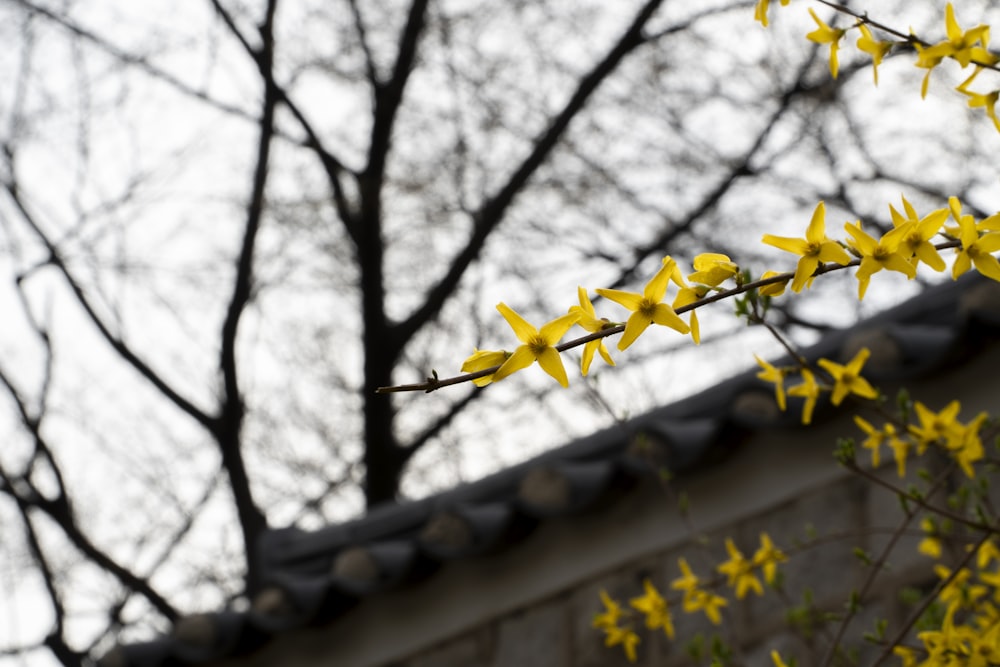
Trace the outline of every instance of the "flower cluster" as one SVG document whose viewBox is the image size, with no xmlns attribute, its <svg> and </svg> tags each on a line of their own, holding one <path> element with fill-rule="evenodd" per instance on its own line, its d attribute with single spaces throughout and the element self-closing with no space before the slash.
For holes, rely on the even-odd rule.
<svg viewBox="0 0 1000 667">
<path fill-rule="evenodd" d="M 644 615 L 646 628 L 650 630 L 662 629 L 668 639 L 673 640 L 675 636 L 673 619 L 666 599 L 650 580 L 646 579 L 643 584 L 644 594 L 629 601 L 629 609 L 625 609 L 603 589 L 599 595 L 605 610 L 595 615 L 592 626 L 605 632 L 605 646 L 621 646 L 630 663 L 637 660 L 637 648 L 641 640 L 630 622 L 633 610 Z M 716 567 L 717 571 L 726 577 L 726 583 L 734 592 L 737 599 L 743 599 L 750 590 L 760 596 L 765 592 L 758 576 L 759 572 L 769 585 L 774 585 L 777 579 L 778 564 L 788 561 L 786 555 L 776 547 L 767 533 L 760 533 L 760 546 L 749 560 L 742 554 L 731 539 L 725 540 L 729 559 Z M 704 613 L 711 623 L 718 626 L 722 621 L 722 608 L 728 606 L 728 599 L 708 589 L 717 582 L 708 582 L 695 575 L 684 558 L 679 558 L 678 565 L 681 575 L 670 583 L 670 589 L 682 592 L 681 607 L 684 613 Z"/>
<path fill-rule="evenodd" d="M 710 290 L 718 290 L 723 282 L 738 275 L 739 267 L 726 256 L 716 253 L 705 253 L 695 258 L 692 272 L 685 278 L 675 260 L 670 255 L 663 259 L 660 268 L 640 293 L 611 289 L 596 289 L 599 295 L 626 308 L 631 313 L 624 323 L 598 318 L 587 291 L 578 287 L 578 304 L 570 307 L 568 313 L 537 329 L 502 302 L 496 307 L 522 343 L 514 352 L 477 350 L 462 364 L 462 372 L 474 373 L 495 368 L 495 372 L 472 379 L 479 386 L 497 381 L 538 361 L 543 370 L 565 387 L 568 383 L 565 370 L 555 345 L 572 326 L 577 325 L 595 336 L 585 340 L 580 373 L 586 377 L 596 352 L 609 366 L 615 364 L 603 340 L 604 334 L 622 332 L 617 348 L 623 352 L 651 325 L 656 324 L 670 328 L 682 334 L 690 334 L 695 343 L 700 343 L 700 327 L 694 307 Z M 664 301 L 671 282 L 679 289 L 670 305 Z M 675 309 L 691 310 L 689 322 L 682 320 Z"/>
<path fill-rule="evenodd" d="M 939 412 L 934 412 L 918 401 L 913 405 L 920 424 L 905 424 L 902 430 L 888 421 L 878 430 L 864 419 L 856 415 L 855 422 L 865 433 L 867 437 L 862 443 L 863 448 L 871 450 L 872 464 L 876 468 L 880 462 L 880 450 L 884 443 L 890 448 L 896 460 L 899 476 L 905 476 L 907 455 L 914 450 L 919 457 L 932 445 L 954 460 L 969 479 L 973 479 L 975 475 L 973 464 L 985 459 L 985 451 L 980 435 L 982 429 L 988 418 L 988 413 L 982 412 L 965 425 L 957 420 L 961 405 L 956 399 Z"/>
<path fill-rule="evenodd" d="M 943 667 L 955 665 L 1000 665 L 1000 557 L 1000 549 L 994 539 L 988 539 L 977 545 L 968 545 L 970 562 L 975 559 L 975 570 L 963 565 L 953 570 L 940 563 L 933 568 L 941 583 L 935 600 L 944 610 L 943 617 L 938 627 L 920 632 L 916 636 L 922 646 L 896 645 L 892 651 L 901 659 L 903 667 Z M 938 550 L 934 557 L 941 557 Z"/>
<path fill-rule="evenodd" d="M 843 6 L 834 6 L 836 10 L 850 16 L 855 24 L 841 28 L 831 27 L 810 8 L 809 12 L 818 27 L 805 36 L 814 43 L 830 45 L 829 66 L 832 77 L 837 78 L 839 69 L 839 49 L 849 30 L 856 28 L 860 34 L 856 42 L 857 48 L 872 58 L 874 82 L 878 85 L 878 67 L 886 55 L 894 48 L 913 48 L 917 55 L 915 66 L 927 70 L 921 86 L 921 95 L 926 97 L 931 72 L 947 59 L 957 62 L 963 70 L 973 65 L 973 73 L 955 89 L 967 97 L 969 106 L 975 108 L 982 107 L 999 132 L 1000 124 L 995 109 L 1000 89 L 981 94 L 968 89 L 984 68 L 993 68 L 1000 61 L 1000 57 L 988 50 L 989 26 L 982 24 L 964 31 L 956 19 L 953 4 L 947 3 L 945 10 L 944 23 L 946 38 L 936 43 L 926 42 L 911 34 L 906 34 L 874 22 L 865 14 L 858 14 Z M 753 17 L 767 27 L 769 0 L 758 0 Z M 896 39 L 876 39 L 871 31 L 874 26 L 887 36 Z M 781 5 L 787 5 L 790 0 L 782 0 Z"/>
<path fill-rule="evenodd" d="M 992 254 L 1000 249 L 1000 212 L 978 221 L 971 214 L 963 213 L 961 201 L 951 196 L 947 206 L 921 216 L 904 196 L 900 210 L 889 205 L 893 228 L 877 238 L 865 230 L 860 220 L 844 223 L 845 238 L 841 241 L 827 236 L 825 202 L 819 202 L 802 238 L 765 234 L 761 242 L 799 256 L 794 274 L 765 271 L 756 282 L 750 282 L 728 256 L 710 252 L 696 256 L 686 277 L 674 257 L 664 256 L 660 268 L 640 292 L 598 288 L 596 293 L 630 311 L 624 323 L 598 316 L 587 290 L 578 287 L 578 304 L 571 306 L 566 314 L 536 328 L 503 302 L 496 307 L 522 344 L 513 350 L 476 350 L 462 364 L 462 371 L 476 376 L 472 380 L 479 387 L 502 379 L 536 362 L 564 388 L 569 382 L 559 352 L 582 344 L 581 374 L 587 376 L 596 353 L 609 365 L 615 365 L 603 338 L 621 332 L 617 347 L 624 352 L 654 323 L 691 336 L 695 343 L 700 343 L 700 327 L 696 310 L 710 301 L 753 290 L 761 297 L 781 296 L 788 284 L 794 293 L 810 287 L 817 276 L 835 269 L 857 267 L 858 298 L 863 300 L 873 276 L 883 270 L 893 271 L 914 279 L 921 264 L 941 273 L 947 267 L 938 250 L 954 247 L 953 279 L 972 269 L 1000 282 L 1000 261 Z M 859 376 L 867 351 L 845 366 L 823 359 L 818 364 L 833 379 L 833 385 L 821 385 L 811 369 L 799 368 L 803 382 L 788 390 L 788 394 L 806 399 L 802 422 L 808 424 L 820 392 L 829 388 L 835 406 L 849 394 L 875 399 L 875 391 Z M 782 383 L 790 369 L 777 369 L 758 359 L 765 370 L 760 377 L 775 384 L 778 403 L 784 410 L 785 394 Z M 574 326 L 579 326 L 590 335 L 559 345 L 559 341 Z M 668 304 L 667 293 L 672 284 L 677 291 Z M 679 315 L 690 312 L 687 322 Z M 931 240 L 941 238 L 937 246 Z"/>
</svg>

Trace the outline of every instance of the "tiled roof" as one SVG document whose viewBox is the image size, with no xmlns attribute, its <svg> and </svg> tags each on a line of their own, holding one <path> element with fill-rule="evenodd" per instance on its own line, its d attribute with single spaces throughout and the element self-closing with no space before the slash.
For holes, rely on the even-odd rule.
<svg viewBox="0 0 1000 667">
<path fill-rule="evenodd" d="M 658 409 L 576 441 L 492 476 L 419 501 L 379 508 L 360 519 L 310 532 L 292 528 L 268 531 L 259 545 L 268 584 L 252 601 L 249 611 L 190 616 L 178 621 L 171 634 L 149 642 L 118 647 L 100 661 L 105 667 L 192 665 L 251 652 L 285 631 L 333 622 L 366 597 L 426 580 L 453 562 L 512 549 L 542 523 L 610 502 L 665 465 L 675 475 L 713 465 L 754 432 L 776 426 L 797 427 L 800 404 L 791 398 L 788 413 L 778 412 L 771 388 L 758 380 L 754 369 L 692 397 Z M 960 280 L 929 288 L 916 298 L 846 330 L 834 332 L 806 351 L 806 358 L 850 358 L 863 345 L 873 350 L 864 374 L 878 384 L 924 377 L 974 358 L 982 345 L 1000 338 L 1000 284 L 970 274 Z M 820 421 L 834 411 L 821 405 L 815 418 Z"/>
</svg>

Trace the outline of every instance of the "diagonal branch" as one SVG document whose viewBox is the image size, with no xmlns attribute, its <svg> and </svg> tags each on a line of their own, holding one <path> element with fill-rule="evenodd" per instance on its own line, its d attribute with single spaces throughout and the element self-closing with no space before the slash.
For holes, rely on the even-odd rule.
<svg viewBox="0 0 1000 667">
<path fill-rule="evenodd" d="M 217 0 L 210 0 L 213 7 L 228 29 L 255 63 L 264 78 L 269 81 L 277 100 L 286 107 L 306 135 L 304 145 L 317 155 L 330 183 L 337 212 L 348 234 L 354 242 L 358 243 L 358 236 L 356 216 L 348 200 L 343 181 L 344 176 L 357 178 L 355 173 L 344 165 L 331 153 L 324 146 L 317 131 L 301 109 L 278 83 L 274 80 L 270 62 L 264 63 L 264 48 L 256 49 L 240 29 L 231 13 Z"/>
<path fill-rule="evenodd" d="M 175 620 L 179 615 L 171 604 L 153 588 L 148 581 L 138 576 L 98 548 L 84 533 L 77 524 L 64 488 L 60 487 L 55 498 L 50 499 L 40 492 L 28 477 L 17 477 L 17 482 L 0 466 L 0 493 L 5 493 L 13 499 L 28 522 L 28 509 L 35 508 L 41 511 L 60 527 L 67 539 L 86 557 L 97 565 L 117 578 L 123 585 L 145 597 L 154 608 L 170 620 Z M 52 451 L 37 426 L 41 419 L 33 416 L 6 372 L 0 368 L 0 382 L 16 405 L 23 424 L 31 434 L 37 449 L 47 452 Z M 58 480 L 63 478 L 56 460 L 49 455 L 48 462 Z"/>
<path fill-rule="evenodd" d="M 55 267 L 66 281 L 75 299 L 102 337 L 123 360 L 156 388 L 162 395 L 183 412 L 210 431 L 214 429 L 214 419 L 183 396 L 154 370 L 126 343 L 112 332 L 101 316 L 97 312 L 74 275 L 69 269 L 58 248 L 25 205 L 13 176 L 13 164 L 11 164 L 11 180 L 3 182 L 3 187 L 28 226 L 45 248 L 48 254 L 47 263 Z M 12 154 L 8 153 L 8 160 L 13 163 Z"/>
<path fill-rule="evenodd" d="M 254 59 L 258 64 L 264 85 L 260 131 L 254 175 L 233 291 L 221 332 L 220 369 L 223 377 L 224 399 L 215 434 L 221 451 L 223 464 L 229 476 L 245 546 L 248 587 L 252 590 L 260 579 L 256 544 L 258 536 L 266 527 L 266 517 L 254 501 L 242 451 L 241 433 L 245 409 L 239 385 L 236 352 L 239 323 L 252 297 L 255 250 L 264 209 L 271 146 L 274 135 L 274 119 L 278 96 L 273 76 L 273 58 L 274 54 L 273 21 L 278 0 L 269 0 L 264 21 L 260 28 L 262 44 Z"/>
</svg>

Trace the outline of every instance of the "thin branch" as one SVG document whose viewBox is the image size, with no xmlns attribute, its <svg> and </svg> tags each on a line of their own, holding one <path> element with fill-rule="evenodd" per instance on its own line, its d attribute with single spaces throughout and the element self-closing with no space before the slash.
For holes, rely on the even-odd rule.
<svg viewBox="0 0 1000 667">
<path fill-rule="evenodd" d="M 744 284 L 725 290 L 720 290 L 691 303 L 674 309 L 677 315 L 700 308 L 709 304 L 739 295 L 765 286 L 789 282 L 794 276 L 794 272 L 786 272 Z M 474 372 L 443 379 L 439 378 L 435 374 L 427 378 L 424 382 L 386 387 L 379 387 L 376 393 L 389 393 L 423 391 L 428 393 L 444 387 L 462 383 L 491 375 L 499 369 L 500 365 Z M 560 353 L 592 341 L 624 332 L 625 324 L 618 324 L 560 344 L 554 347 Z M 812 275 L 817 276 L 859 266 L 861 259 L 855 259 L 843 265 L 833 263 L 821 264 Z M 962 244 L 955 239 L 935 245 L 938 250 L 958 247 Z"/>
<path fill-rule="evenodd" d="M 75 299 L 102 337 L 123 360 L 149 382 L 166 398 L 183 412 L 210 431 L 214 429 L 214 420 L 176 390 L 133 351 L 131 347 L 113 333 L 91 303 L 80 284 L 65 262 L 58 248 L 41 227 L 23 201 L 12 172 L 10 181 L 3 182 L 3 187 L 28 226 L 45 248 L 48 254 L 47 263 L 55 267 L 66 281 Z"/>
<path fill-rule="evenodd" d="M 215 435 L 219 445 L 223 463 L 229 477 L 245 546 L 248 588 L 252 591 L 260 580 L 256 543 L 260 532 L 266 528 L 266 517 L 254 501 L 242 451 L 241 433 L 245 408 L 239 384 L 236 351 L 239 323 L 252 297 L 255 250 L 264 210 L 271 147 L 274 136 L 275 110 L 279 99 L 273 73 L 273 21 L 278 0 L 269 0 L 264 21 L 259 28 L 262 44 L 254 59 L 261 73 L 264 85 L 260 130 L 254 175 L 233 291 L 221 332 L 220 369 L 223 377 L 224 399 Z M 236 32 L 241 42 L 249 49 L 249 43 Z"/>
<path fill-rule="evenodd" d="M 234 17 L 218 0 L 210 0 L 213 7 L 233 36 L 238 40 L 245 51 L 257 65 L 262 75 L 269 80 L 278 101 L 286 107 L 306 134 L 305 147 L 311 149 L 317 156 L 326 173 L 333 191 L 335 207 L 348 235 L 357 243 L 358 234 L 356 217 L 348 200 L 342 180 L 345 174 L 356 179 L 356 173 L 348 169 L 331 153 L 324 147 L 318 133 L 299 107 L 273 77 L 270 66 L 262 62 L 262 52 L 254 48 L 236 24 Z"/>
</svg>

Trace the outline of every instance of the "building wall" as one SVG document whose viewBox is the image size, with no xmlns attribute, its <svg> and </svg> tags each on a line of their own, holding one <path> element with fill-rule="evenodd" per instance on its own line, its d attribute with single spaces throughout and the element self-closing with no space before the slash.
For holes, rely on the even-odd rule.
<svg viewBox="0 0 1000 667">
<path fill-rule="evenodd" d="M 722 538 L 730 535 L 747 555 L 756 549 L 759 532 L 766 531 L 791 557 L 782 567 L 786 600 L 770 589 L 761 598 L 751 595 L 742 601 L 732 600 L 724 612 L 724 626 L 714 627 L 701 615 L 684 615 L 674 602 L 676 638 L 670 642 L 660 630 L 650 632 L 641 627 L 638 665 L 662 667 L 691 664 L 685 647 L 699 634 L 708 637 L 718 633 L 741 651 L 746 665 L 770 665 L 771 648 L 796 658 L 800 667 L 816 666 L 828 641 L 820 634 L 810 644 L 790 628 L 785 612 L 788 603 L 798 603 L 807 587 L 821 608 L 841 611 L 851 588 L 861 588 L 871 571 L 853 554 L 856 545 L 876 554 L 888 543 L 889 532 L 903 520 L 902 509 L 893 495 L 852 476 L 842 476 L 819 487 L 754 515 L 743 518 L 681 546 L 664 549 L 633 560 L 441 642 L 409 658 L 389 663 L 395 667 L 586 667 L 629 665 L 619 647 L 604 648 L 602 634 L 591 626 L 594 615 L 603 609 L 598 596 L 602 588 L 621 600 L 640 594 L 643 579 L 648 577 L 664 592 L 678 575 L 677 558 L 684 556 L 698 575 L 707 577 L 711 566 L 726 559 Z M 855 640 L 874 628 L 875 618 L 888 618 L 891 627 L 899 627 L 910 611 L 899 599 L 900 590 L 907 584 L 924 584 L 933 579 L 930 559 L 915 552 L 919 536 L 913 533 L 900 539 L 863 609 L 850 626 L 847 636 Z M 863 649 L 862 656 L 873 659 L 879 650 L 852 640 Z M 810 548 L 795 548 L 812 537 L 820 544 Z"/>
</svg>

